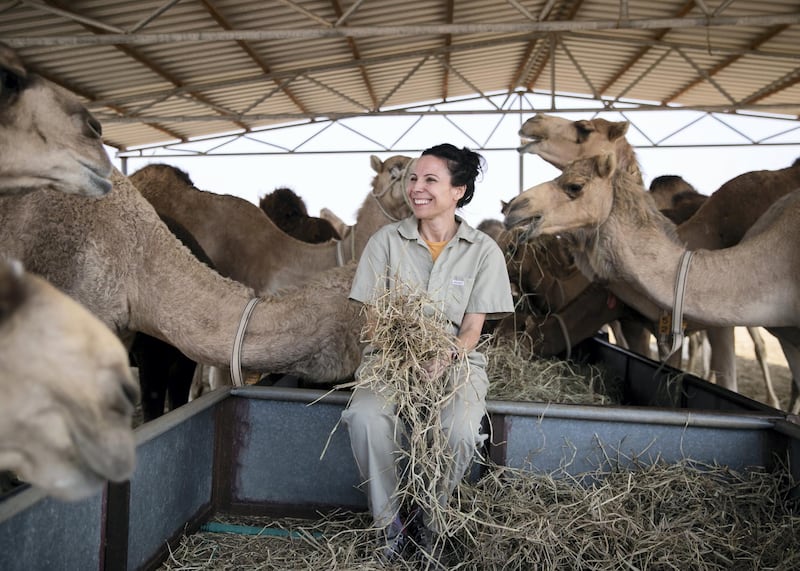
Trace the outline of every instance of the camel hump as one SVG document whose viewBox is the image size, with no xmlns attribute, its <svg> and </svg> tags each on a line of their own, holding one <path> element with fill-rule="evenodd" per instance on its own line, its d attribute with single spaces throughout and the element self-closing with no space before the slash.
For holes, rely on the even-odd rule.
<svg viewBox="0 0 800 571">
<path fill-rule="evenodd" d="M 261 198 L 260 207 L 272 218 L 308 217 L 308 212 L 304 200 L 292 190 L 288 188 L 283 187 L 277 189 Z"/>
</svg>

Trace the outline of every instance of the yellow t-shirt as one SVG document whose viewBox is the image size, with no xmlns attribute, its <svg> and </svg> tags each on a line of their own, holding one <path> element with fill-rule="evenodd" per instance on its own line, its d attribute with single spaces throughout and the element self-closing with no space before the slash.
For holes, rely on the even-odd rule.
<svg viewBox="0 0 800 571">
<path fill-rule="evenodd" d="M 448 242 L 449 241 L 435 242 L 431 242 L 425 239 L 425 241 L 429 248 L 432 256 L 434 263 L 438 257 Z"/>
</svg>

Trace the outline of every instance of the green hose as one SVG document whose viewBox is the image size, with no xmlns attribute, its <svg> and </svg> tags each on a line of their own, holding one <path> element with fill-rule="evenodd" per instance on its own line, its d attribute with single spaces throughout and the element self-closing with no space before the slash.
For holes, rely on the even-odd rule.
<svg viewBox="0 0 800 571">
<path fill-rule="evenodd" d="M 251 535 L 288 538 L 293 539 L 301 539 L 310 535 L 316 538 L 320 538 L 324 536 L 321 532 L 291 531 L 279 528 L 275 528 L 229 524 L 214 522 L 209 522 L 204 524 L 200 527 L 200 531 L 219 533 L 227 533 L 245 535 Z"/>
</svg>

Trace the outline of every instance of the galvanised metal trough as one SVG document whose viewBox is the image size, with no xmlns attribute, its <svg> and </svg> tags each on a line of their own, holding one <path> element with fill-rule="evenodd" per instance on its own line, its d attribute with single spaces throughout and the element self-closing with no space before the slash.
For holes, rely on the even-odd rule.
<svg viewBox="0 0 800 571">
<path fill-rule="evenodd" d="M 345 429 L 334 431 L 349 394 L 299 388 L 253 387 L 220 389 L 137 429 L 137 468 L 129 482 L 108 485 L 102 493 L 78 503 L 64 503 L 46 497 L 34 488 L 23 488 L 0 503 L 0 570 L 136 570 L 157 568 L 168 555 L 168 542 L 177 542 L 182 533 L 195 531 L 216 512 L 247 515 L 307 516 L 337 508 L 367 510 Z M 594 338 L 579 347 L 583 360 L 604 364 L 607 371 L 623 383 L 625 396 L 621 406 L 589 406 L 490 401 L 488 405 L 492 436 L 486 452 L 496 463 L 549 473 L 565 465 L 570 473 L 593 472 L 611 449 L 639 462 L 695 460 L 729 466 L 734 469 L 790 467 L 794 478 L 800 480 L 800 427 L 778 411 L 687 374 L 679 384 L 667 381 L 678 372 Z"/>
</svg>

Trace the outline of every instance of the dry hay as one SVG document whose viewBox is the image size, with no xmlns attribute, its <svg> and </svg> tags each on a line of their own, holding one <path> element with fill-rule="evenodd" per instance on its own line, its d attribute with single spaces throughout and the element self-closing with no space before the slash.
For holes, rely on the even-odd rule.
<svg viewBox="0 0 800 571">
<path fill-rule="evenodd" d="M 736 472 L 724 467 L 696 465 L 686 461 L 670 465 L 660 462 L 649 465 L 621 458 L 636 470 L 629 470 L 606 455 L 607 465 L 594 473 L 574 476 L 565 472 L 544 474 L 493 465 L 484 466 L 484 476 L 474 482 L 461 482 L 448 506 L 437 503 L 436 483 L 450 462 L 441 430 L 437 430 L 438 410 L 451 389 L 442 378 L 431 379 L 421 367 L 426 360 L 448 354 L 453 346 L 446 321 L 433 310 L 424 295 L 394 292 L 391 298 L 380 299 L 367 321 L 372 324 L 372 342 L 384 355 L 358 382 L 384 392 L 393 399 L 405 424 L 406 454 L 402 462 L 404 476 L 398 495 L 406 506 L 414 502 L 430 512 L 445 536 L 444 568 L 472 570 L 503 569 L 681 570 L 788 569 L 800 568 L 800 522 L 796 502 L 788 500 L 793 483 L 785 470 Z M 286 530 L 286 537 L 241 535 L 203 532 L 184 537 L 161 569 L 175 571 L 193 569 L 380 569 L 374 554 L 381 547 L 367 514 L 337 513 L 317 521 L 254 519 L 246 521 L 259 529 Z M 437 569 L 422 551 L 416 550 L 389 566 L 395 569 Z"/>
<path fill-rule="evenodd" d="M 621 388 L 608 381 L 602 367 L 588 364 L 579 364 L 566 360 L 524 357 L 513 342 L 496 339 L 487 344 L 484 352 L 488 360 L 487 373 L 491 383 L 487 398 L 497 400 L 523 401 L 574 404 L 610 405 L 620 403 L 619 392 Z"/>
<path fill-rule="evenodd" d="M 786 472 L 735 471 L 722 467 L 680 462 L 672 465 L 659 463 L 632 470 L 599 470 L 585 478 L 539 474 L 495 466 L 478 483 L 463 483 L 459 488 L 448 517 L 447 569 L 471 570 L 503 569 L 682 570 L 787 570 L 800 568 L 800 520 L 796 502 L 788 499 L 793 484 Z M 262 536 L 201 532 L 184 537 L 160 569 L 169 571 L 255 569 L 378 569 L 372 554 L 377 547 L 374 534 L 365 532 L 370 520 L 366 514 L 337 513 L 316 521 L 261 518 L 238 519 L 219 515 L 215 521 L 256 526 Z M 393 569 L 422 569 L 426 563 L 418 553 L 389 567 Z M 288 530 L 291 536 L 282 538 L 265 535 L 272 529 Z"/>
<path fill-rule="evenodd" d="M 400 421 L 395 439 L 404 452 L 398 463 L 402 481 L 396 495 L 400 505 L 407 509 L 417 506 L 433 521 L 435 529 L 443 529 L 446 522 L 447 506 L 441 504 L 442 486 L 454 461 L 445 433 L 440 424 L 440 412 L 452 399 L 460 387 L 453 385 L 458 381 L 444 369 L 430 373 L 430 364 L 437 361 L 450 364 L 453 351 L 458 354 L 456 367 L 470 367 L 465 354 L 458 351 L 451 324 L 427 294 L 397 281 L 395 286 L 366 307 L 365 340 L 377 350 L 379 357 L 369 361 L 370 367 L 363 367 L 354 388 L 367 388 L 377 393 L 394 406 Z M 462 382 L 469 382 L 465 374 Z"/>
</svg>

